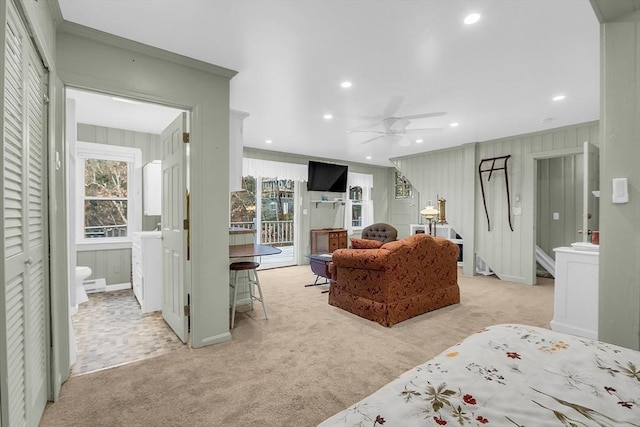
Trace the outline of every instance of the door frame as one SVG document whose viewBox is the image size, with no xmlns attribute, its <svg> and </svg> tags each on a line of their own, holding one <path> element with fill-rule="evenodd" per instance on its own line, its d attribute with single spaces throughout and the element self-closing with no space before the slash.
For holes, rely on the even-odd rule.
<svg viewBox="0 0 640 427">
<path fill-rule="evenodd" d="M 298 265 L 299 240 L 300 236 L 298 223 L 300 214 L 297 213 L 299 207 L 296 203 L 296 200 L 299 200 L 299 194 L 300 182 L 293 179 L 276 177 L 275 178 L 292 181 L 294 185 L 293 206 L 294 210 L 293 231 L 293 238 L 292 259 L 291 263 L 280 263 L 269 265 L 267 261 L 268 268 L 273 268 Z M 256 229 L 256 243 L 262 243 L 262 209 L 263 179 L 267 179 L 271 178 L 263 175 L 255 176 L 256 182 L 256 215 L 255 219 Z"/>
<path fill-rule="evenodd" d="M 68 22 L 63 22 L 56 29 L 56 83 L 52 102 L 55 118 L 52 129 L 55 145 L 49 152 L 50 165 L 55 164 L 56 155 L 64 160 L 65 148 L 64 124 L 65 112 L 64 85 L 166 105 L 192 112 L 190 142 L 192 158 L 190 172 L 191 191 L 192 267 L 191 343 L 194 348 L 228 341 L 232 338 L 228 328 L 228 204 L 220 205 L 220 200 L 228 200 L 229 166 L 229 111 L 230 79 L 237 73 L 235 71 L 162 50 Z M 51 244 L 63 254 L 51 263 L 58 263 L 56 279 L 52 279 L 53 366 L 52 375 L 54 400 L 59 396 L 59 385 L 69 377 L 68 283 L 66 252 L 66 206 L 59 203 L 51 207 L 51 228 L 59 233 Z M 55 174 L 55 183 L 59 201 L 64 199 L 64 176 L 67 166 L 65 162 Z"/>
<path fill-rule="evenodd" d="M 536 258 L 535 253 L 537 216 L 536 218 L 537 194 L 537 160 L 541 159 L 545 159 L 579 154 L 583 152 L 583 146 L 581 144 L 576 146 L 560 149 L 535 152 L 527 154 L 523 167 L 523 175 L 522 194 L 531 194 L 531 197 L 523 197 L 522 204 L 523 238 L 522 253 L 523 259 L 529 259 L 530 261 L 526 270 L 524 271 L 526 284 L 536 285 Z"/>
</svg>

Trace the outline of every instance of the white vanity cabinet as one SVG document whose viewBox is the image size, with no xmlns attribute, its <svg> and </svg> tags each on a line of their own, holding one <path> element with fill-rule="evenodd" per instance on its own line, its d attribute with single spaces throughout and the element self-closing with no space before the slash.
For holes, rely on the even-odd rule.
<svg viewBox="0 0 640 427">
<path fill-rule="evenodd" d="M 598 302 L 599 252 L 582 250 L 571 247 L 560 247 L 554 249 L 556 259 L 554 293 L 554 316 L 551 322 L 551 329 L 557 331 L 592 339 L 598 339 Z"/>
<path fill-rule="evenodd" d="M 138 232 L 132 233 L 132 280 L 134 293 L 141 306 L 142 313 L 157 311 L 162 309 L 162 243 L 160 231 L 151 231 L 149 232 Z"/>
</svg>

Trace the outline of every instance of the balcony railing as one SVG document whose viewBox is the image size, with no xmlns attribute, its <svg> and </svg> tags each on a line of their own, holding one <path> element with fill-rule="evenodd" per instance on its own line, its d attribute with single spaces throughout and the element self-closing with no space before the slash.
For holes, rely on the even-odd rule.
<svg viewBox="0 0 640 427">
<path fill-rule="evenodd" d="M 119 226 L 93 226 L 85 227 L 84 234 L 85 232 L 85 238 L 94 238 L 117 237 L 127 237 L 127 225 L 121 225 Z"/>
<path fill-rule="evenodd" d="M 247 229 L 252 230 L 250 229 L 255 229 L 255 222 L 253 221 L 246 221 L 244 222 L 231 222 L 230 225 L 231 227 L 238 228 Z"/>
<path fill-rule="evenodd" d="M 293 220 L 289 220 L 287 221 L 263 221 L 261 224 L 260 239 L 260 243 L 272 245 L 283 246 L 293 245 L 294 241 L 294 231 Z M 236 227 L 248 229 L 254 229 L 255 225 L 254 222 L 230 222 L 231 227 Z"/>
</svg>

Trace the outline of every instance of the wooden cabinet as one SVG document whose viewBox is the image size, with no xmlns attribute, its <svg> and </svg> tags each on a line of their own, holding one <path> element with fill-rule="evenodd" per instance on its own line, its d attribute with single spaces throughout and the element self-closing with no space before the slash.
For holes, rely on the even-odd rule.
<svg viewBox="0 0 640 427">
<path fill-rule="evenodd" d="M 134 293 L 140 304 L 143 313 L 162 310 L 162 248 L 161 231 L 154 232 L 138 232 L 132 233 L 132 280 Z"/>
<path fill-rule="evenodd" d="M 327 228 L 325 229 L 317 229 L 311 230 L 311 254 L 315 254 L 330 253 L 337 249 L 343 248 L 347 248 L 347 230 L 338 228 Z"/>
</svg>

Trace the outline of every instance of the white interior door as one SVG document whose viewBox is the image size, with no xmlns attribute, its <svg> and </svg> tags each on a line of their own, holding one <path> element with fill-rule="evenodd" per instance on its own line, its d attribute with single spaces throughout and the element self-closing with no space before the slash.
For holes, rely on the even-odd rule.
<svg viewBox="0 0 640 427">
<path fill-rule="evenodd" d="M 583 241 L 590 241 L 590 232 L 599 229 L 599 198 L 594 195 L 593 191 L 599 190 L 599 148 L 588 142 L 584 142 L 584 169 L 583 192 L 583 206 L 582 219 Z"/>
<path fill-rule="evenodd" d="M 188 301 L 187 274 L 186 268 L 188 259 L 187 234 L 184 226 L 187 218 L 187 194 L 188 190 L 186 176 L 187 144 L 183 142 L 186 126 L 187 114 L 182 112 L 161 134 L 161 139 L 163 152 L 162 167 L 162 235 L 163 257 L 163 298 L 162 313 L 165 320 L 183 342 L 187 342 L 188 336 L 188 317 L 185 307 Z"/>
<path fill-rule="evenodd" d="M 5 62 L 3 166 L 4 187 L 2 191 L 3 233 L 4 286 L 0 298 L 1 327 L 0 336 L 0 378 L 0 412 L 2 425 L 38 425 L 46 403 L 49 366 L 48 355 L 47 288 L 48 278 L 46 220 L 47 200 L 45 196 L 46 179 L 45 154 L 46 142 L 46 112 L 44 96 L 46 90 L 47 74 L 22 22 L 15 10 L 13 3 L 9 1 L 5 35 Z"/>
</svg>

